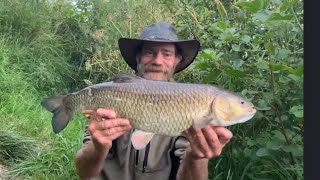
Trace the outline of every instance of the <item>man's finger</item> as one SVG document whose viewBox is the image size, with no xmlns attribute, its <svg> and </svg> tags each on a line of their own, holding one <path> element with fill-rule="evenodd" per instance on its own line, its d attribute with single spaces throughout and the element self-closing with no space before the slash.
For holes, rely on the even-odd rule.
<svg viewBox="0 0 320 180">
<path fill-rule="evenodd" d="M 132 128 L 129 124 L 128 126 L 119 126 L 103 130 L 101 133 L 106 136 L 119 133 L 120 132 L 128 131 L 128 130 Z"/>
<path fill-rule="evenodd" d="M 221 144 L 216 133 L 212 128 L 213 127 L 207 126 L 203 128 L 202 131 L 205 138 L 211 151 L 214 152 L 215 152 L 215 150 L 221 147 L 222 148 Z"/>
<path fill-rule="evenodd" d="M 111 135 L 112 140 L 113 140 L 119 137 L 127 132 L 127 130 L 123 131 L 119 131 Z"/>
<path fill-rule="evenodd" d="M 215 127 L 214 130 L 217 135 L 219 140 L 221 144 L 227 144 L 233 136 L 233 135 L 231 131 L 223 127 Z"/>
<path fill-rule="evenodd" d="M 197 145 L 195 145 L 196 142 L 194 140 L 192 136 L 194 136 L 190 131 L 190 129 L 189 129 L 185 131 L 184 132 L 184 133 L 187 138 L 189 142 L 190 147 L 192 151 L 192 155 L 193 154 L 198 157 L 203 158 L 204 156 L 204 155 L 200 150 Z"/>
<path fill-rule="evenodd" d="M 191 139 L 190 145 L 196 149 L 196 150 L 202 152 L 200 153 L 206 156 L 210 156 L 210 152 L 211 152 L 208 144 L 207 143 L 205 138 L 202 132 L 202 130 L 195 130 L 193 127 L 189 129 L 189 132 L 192 138 Z"/>
<path fill-rule="evenodd" d="M 116 113 L 112 110 L 108 109 L 104 109 L 100 108 L 98 110 L 97 108 L 96 114 L 96 118 L 99 122 L 100 121 L 107 119 L 111 119 L 116 118 Z"/>
<path fill-rule="evenodd" d="M 103 130 L 116 127 L 126 126 L 130 125 L 130 121 L 127 119 L 119 118 L 115 118 L 117 119 L 109 119 L 105 121 L 101 121 L 98 123 L 97 124 L 97 129 Z"/>
</svg>

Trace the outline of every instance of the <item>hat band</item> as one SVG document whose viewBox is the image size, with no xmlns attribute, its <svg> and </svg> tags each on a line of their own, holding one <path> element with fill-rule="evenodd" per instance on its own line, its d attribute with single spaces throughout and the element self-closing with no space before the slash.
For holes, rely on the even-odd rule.
<svg viewBox="0 0 320 180">
<path fill-rule="evenodd" d="M 142 38 L 142 39 L 147 40 L 164 40 L 175 41 L 178 39 L 173 39 L 163 38 L 154 36 L 150 36 L 146 38 Z"/>
</svg>

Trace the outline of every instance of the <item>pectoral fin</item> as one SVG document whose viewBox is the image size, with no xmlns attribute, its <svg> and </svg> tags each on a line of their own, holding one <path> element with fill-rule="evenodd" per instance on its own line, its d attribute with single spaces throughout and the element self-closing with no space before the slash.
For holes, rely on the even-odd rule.
<svg viewBox="0 0 320 180">
<path fill-rule="evenodd" d="M 210 123 L 211 120 L 212 122 L 212 117 L 208 116 L 203 116 L 205 117 L 201 117 L 201 118 L 194 121 L 194 125 L 193 126 L 196 130 L 199 129 L 203 128 L 204 127 Z"/>
<path fill-rule="evenodd" d="M 83 115 L 87 117 L 87 118 L 91 118 L 89 117 L 92 116 L 94 120 L 95 118 L 96 120 L 95 115 L 96 117 L 96 111 L 89 109 L 84 109 L 86 110 L 82 110 Z"/>
<path fill-rule="evenodd" d="M 132 135 L 131 137 L 131 141 L 134 148 L 138 150 L 145 148 L 146 146 L 151 140 L 154 134 L 154 133 L 145 132 L 140 130 L 135 130 Z"/>
</svg>

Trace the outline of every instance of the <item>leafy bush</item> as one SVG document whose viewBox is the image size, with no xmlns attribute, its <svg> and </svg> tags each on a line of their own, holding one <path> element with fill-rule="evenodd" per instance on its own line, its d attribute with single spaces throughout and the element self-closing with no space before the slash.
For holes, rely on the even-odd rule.
<svg viewBox="0 0 320 180">
<path fill-rule="evenodd" d="M 210 179 L 252 179 L 261 178 L 284 179 L 303 179 L 303 22 L 302 17 L 303 11 L 302 2 L 298 0 L 274 0 L 266 1 L 262 0 L 240 1 L 234 3 L 215 1 L 182 1 L 163 1 L 171 11 L 177 14 L 174 24 L 184 37 L 193 37 L 199 39 L 202 44 L 202 50 L 186 75 L 193 73 L 201 82 L 215 84 L 231 90 L 251 100 L 255 104 L 258 111 L 255 117 L 250 122 L 230 127 L 235 136 L 220 158 L 212 159 Z"/>
</svg>

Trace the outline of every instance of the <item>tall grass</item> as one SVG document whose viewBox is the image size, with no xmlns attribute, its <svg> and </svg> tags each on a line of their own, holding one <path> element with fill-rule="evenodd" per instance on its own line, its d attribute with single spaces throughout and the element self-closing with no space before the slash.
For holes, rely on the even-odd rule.
<svg viewBox="0 0 320 180">
<path fill-rule="evenodd" d="M 17 59 L 26 55 L 31 52 L 17 42 L 12 42 L 2 37 L 0 41 L 0 85 L 0 109 L 1 129 L 10 129 L 10 132 L 1 132 L 0 141 L 0 162 L 10 166 L 9 176 L 10 178 L 22 176 L 29 176 L 30 179 L 39 179 L 34 176 L 45 177 L 52 179 L 59 177 L 63 178 L 68 176 L 60 172 L 73 173 L 72 177 L 76 177 L 73 167 L 73 157 L 76 150 L 81 143 L 81 139 L 84 120 L 83 117 L 75 118 L 76 123 L 71 123 L 70 130 L 57 136 L 52 133 L 50 120 L 52 115 L 40 107 L 40 100 L 44 97 L 44 93 L 40 93 L 35 86 L 36 81 L 32 81 L 26 74 L 23 69 L 24 63 L 12 63 Z M 18 155 L 23 157 L 16 158 Z M 53 172 L 50 174 L 46 173 Z"/>
<path fill-rule="evenodd" d="M 136 1 L 108 1 L 96 0 L 90 1 L 78 0 L 77 9 L 72 6 L 70 1 L 59 0 L 55 1 L 31 1 L 5 0 L 0 2 L 0 114 L 1 128 L 10 129 L 10 133 L 6 133 L 8 142 L 2 141 L 0 148 L 0 161 L 9 170 L 7 179 L 77 179 L 74 163 L 74 155 L 81 146 L 83 133 L 86 120 L 82 115 L 76 115 L 73 120 L 64 131 L 57 135 L 52 133 L 51 124 L 51 114 L 40 107 L 40 101 L 45 97 L 51 95 L 72 92 L 85 86 L 84 78 L 94 83 L 106 80 L 117 72 L 130 70 L 121 58 L 117 45 L 118 38 L 123 36 L 136 37 L 144 26 L 158 20 L 166 20 L 158 6 L 157 1 L 140 0 Z M 105 30 L 105 34 L 98 39 L 96 32 L 100 29 Z M 16 157 L 19 151 L 23 157 Z M 11 149 L 19 144 L 19 148 Z M 17 137 L 21 141 L 16 141 Z"/>
<path fill-rule="evenodd" d="M 58 135 L 53 134 L 51 128 L 51 114 L 40 107 L 40 103 L 41 99 L 48 95 L 66 92 L 72 90 L 74 82 L 77 77 L 77 67 L 71 64 L 69 49 L 64 47 L 65 42 L 63 38 L 55 33 L 54 25 L 52 26 L 53 19 L 55 15 L 51 5 L 45 2 L 29 1 L 0 1 L 0 8 L 0 107 L 0 115 L 1 129 L 5 130 L 10 129 L 10 131 L 1 131 L 0 142 L 0 163 L 5 165 L 9 171 L 9 175 L 8 179 L 14 178 L 29 179 L 69 179 L 76 178 L 73 162 L 73 158 L 76 150 L 79 149 L 85 121 L 83 117 L 76 117 L 76 122 L 71 124 L 66 132 Z"/>
<path fill-rule="evenodd" d="M 54 21 L 60 12 L 53 11 L 52 4 L 35 1 L 13 1 L 5 0 L 0 2 L 0 32 L 3 37 L 1 38 L 13 44 L 15 49 L 7 52 L 8 57 L 7 58 L 10 65 L 14 64 L 19 66 L 19 70 L 23 72 L 26 77 L 33 82 L 33 86 L 39 91 L 47 93 L 54 93 L 67 91 L 68 87 L 74 83 L 77 76 L 77 67 L 74 67 L 70 61 L 70 54 L 66 53 L 71 49 L 64 48 L 65 43 L 64 39 L 60 35 L 56 34 L 55 23 L 59 23 Z"/>
</svg>

